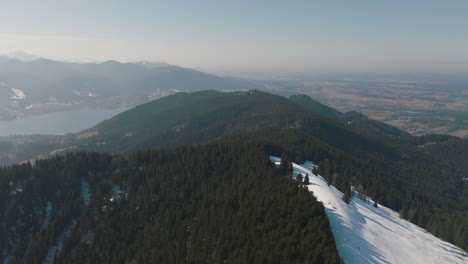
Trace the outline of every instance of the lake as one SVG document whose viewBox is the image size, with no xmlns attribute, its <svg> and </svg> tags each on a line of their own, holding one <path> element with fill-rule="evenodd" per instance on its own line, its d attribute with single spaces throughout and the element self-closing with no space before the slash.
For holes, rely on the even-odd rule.
<svg viewBox="0 0 468 264">
<path fill-rule="evenodd" d="M 50 135 L 61 135 L 78 132 L 89 128 L 124 111 L 129 108 L 105 109 L 97 109 L 85 108 L 83 109 L 49 113 L 44 115 L 24 117 L 13 120 L 0 120 L 0 136 L 21 135 L 45 134 Z"/>
</svg>

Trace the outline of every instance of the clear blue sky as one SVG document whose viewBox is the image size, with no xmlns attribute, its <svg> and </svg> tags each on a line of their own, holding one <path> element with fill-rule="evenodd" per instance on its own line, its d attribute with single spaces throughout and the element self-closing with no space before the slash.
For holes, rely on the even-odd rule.
<svg viewBox="0 0 468 264">
<path fill-rule="evenodd" d="M 448 71 L 468 71 L 468 0 L 353 0 L 293 1 L 193 0 L 189 1 L 103 0 L 13 0 L 0 0 L 0 53 L 21 50 L 52 58 L 92 60 L 104 60 L 113 59 L 127 61 L 147 59 L 200 68 L 277 69 L 318 69 Z"/>
</svg>

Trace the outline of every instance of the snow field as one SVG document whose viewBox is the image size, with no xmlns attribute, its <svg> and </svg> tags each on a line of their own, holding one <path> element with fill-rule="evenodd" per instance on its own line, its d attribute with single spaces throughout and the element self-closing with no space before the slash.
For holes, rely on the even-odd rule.
<svg viewBox="0 0 468 264">
<path fill-rule="evenodd" d="M 311 171 L 315 163 L 308 161 L 301 165 L 293 164 L 293 178 L 300 172 L 303 176 L 308 172 L 310 182 L 307 188 L 324 204 L 325 210 L 330 222 L 332 231 L 334 235 L 338 252 L 345 263 L 350 264 L 384 263 L 389 264 L 419 264 L 468 263 L 468 254 L 459 248 L 434 236 L 423 229 L 405 220 L 400 219 L 398 213 L 381 205 L 377 208 L 373 207 L 373 202 L 369 197 L 366 201 L 353 197 L 348 205 L 342 200 L 343 194 L 332 186 L 328 186 L 326 181 L 322 177 L 313 175 Z M 276 156 L 269 159 L 279 165 L 281 159 Z"/>
</svg>

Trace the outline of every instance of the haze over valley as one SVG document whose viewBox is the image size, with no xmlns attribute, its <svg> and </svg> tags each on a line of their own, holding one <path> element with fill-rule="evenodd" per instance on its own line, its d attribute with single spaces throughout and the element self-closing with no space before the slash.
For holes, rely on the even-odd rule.
<svg viewBox="0 0 468 264">
<path fill-rule="evenodd" d="M 282 1 L 210 1 L 150 1 L 108 0 L 96 1 L 23 0 L 0 2 L 0 197 L 0 264 L 40 263 L 45 264 L 107 263 L 128 264 L 166 263 L 339 264 L 468 264 L 468 67 L 467 2 L 462 0 L 434 1 Z"/>
<path fill-rule="evenodd" d="M 155 62 L 145 62 L 123 63 L 115 61 L 109 61 L 98 63 L 76 63 L 55 61 L 41 58 L 24 52 L 17 52 L 0 59 L 0 92 L 2 96 L 0 108 L 0 120 L 8 120 L 57 112 L 89 108 L 102 112 L 103 117 L 68 130 L 28 130 L 26 125 L 18 125 L 21 128 L 2 131 L 2 136 L 17 134 L 62 134 L 80 131 L 112 116 L 104 113 L 116 113 L 120 110 L 108 111 L 110 109 L 125 109 L 178 92 L 188 92 L 206 90 L 232 91 L 258 89 L 282 95 L 306 94 L 343 112 L 358 111 L 373 119 L 385 122 L 415 135 L 435 134 L 446 134 L 462 137 L 468 136 L 468 96 L 467 91 L 468 77 L 462 74 L 408 73 L 318 73 L 286 74 L 269 76 L 253 75 L 246 79 L 237 77 L 223 77 L 173 65 Z M 2 122 L 6 125 L 15 126 L 14 122 Z M 30 121 L 21 121 L 25 124 Z"/>
</svg>

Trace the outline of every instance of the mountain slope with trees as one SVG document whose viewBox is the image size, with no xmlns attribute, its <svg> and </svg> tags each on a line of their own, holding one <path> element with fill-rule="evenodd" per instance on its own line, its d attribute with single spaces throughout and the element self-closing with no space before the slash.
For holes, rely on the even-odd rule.
<svg viewBox="0 0 468 264">
<path fill-rule="evenodd" d="M 127 159 L 117 155 L 93 153 L 74 153 L 39 161 L 33 166 L 26 164 L 0 168 L 0 188 L 2 214 L 0 220 L 0 250 L 3 262 L 7 259 L 12 263 L 244 263 L 341 263 L 323 206 L 307 190 L 290 179 L 270 162 L 264 146 L 256 144 L 244 144 L 238 142 L 230 144 L 216 144 L 136 153 Z"/>
<path fill-rule="evenodd" d="M 356 154 L 365 151 L 380 156 L 393 157 L 398 155 L 395 150 L 385 143 L 350 130 L 340 123 L 322 116 L 320 113 L 312 112 L 281 96 L 255 90 L 250 91 L 226 93 L 214 91 L 204 91 L 192 93 L 181 93 L 151 102 L 132 109 L 103 122 L 94 128 L 86 132 L 93 132 L 97 135 L 82 143 L 78 142 L 87 150 L 129 153 L 151 147 L 171 146 L 207 142 L 223 138 L 233 137 L 237 135 L 253 135 L 259 132 L 266 131 L 273 133 L 277 131 L 299 130 L 310 127 L 310 136 L 318 138 L 329 144 Z"/>
<path fill-rule="evenodd" d="M 285 152 L 290 160 L 301 163 L 305 160 L 311 160 L 319 164 L 319 173 L 346 195 L 350 186 L 381 204 L 399 212 L 402 218 L 407 219 L 439 237 L 464 249 L 468 250 L 468 185 L 467 179 L 468 141 L 457 138 L 437 135 L 414 137 L 379 122 L 360 118 L 359 127 L 351 126 L 342 120 L 325 116 L 286 98 L 258 91 L 230 92 L 203 91 L 194 93 L 181 93 L 160 99 L 127 111 L 80 134 L 76 141 L 60 146 L 61 150 L 74 151 L 83 150 L 116 153 L 128 155 L 134 152 L 154 148 L 171 148 L 179 146 L 217 142 L 237 143 L 242 142 L 265 145 L 269 155 L 279 156 Z"/>
<path fill-rule="evenodd" d="M 277 148 L 287 150 L 291 159 L 300 163 L 306 159 L 321 163 L 322 174 L 341 190 L 347 185 L 351 184 L 380 203 L 394 210 L 402 212 L 402 217 L 427 229 L 435 235 L 468 250 L 468 202 L 467 195 L 468 191 L 467 176 L 468 141 L 448 136 L 436 136 L 414 137 L 381 122 L 359 118 L 360 127 L 350 126 L 342 120 L 331 119 L 283 97 L 257 91 L 226 93 L 204 91 L 189 94 L 183 93 L 158 100 L 123 113 L 99 125 L 93 131 L 98 135 L 76 145 L 76 149 L 124 153 L 156 147 L 167 147 L 216 141 L 230 141 L 261 142 L 272 146 L 272 155 Z"/>
</svg>

